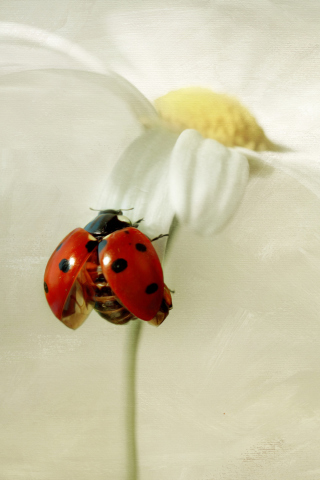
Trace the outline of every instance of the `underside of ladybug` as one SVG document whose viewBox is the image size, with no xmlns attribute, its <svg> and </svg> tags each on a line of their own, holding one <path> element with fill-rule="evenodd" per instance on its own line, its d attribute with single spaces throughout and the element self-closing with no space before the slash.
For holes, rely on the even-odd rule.
<svg viewBox="0 0 320 480">
<path fill-rule="evenodd" d="M 44 288 L 49 306 L 57 318 L 70 328 L 76 329 L 84 322 L 93 309 L 103 318 L 115 324 L 124 324 L 133 319 L 139 318 L 157 326 L 163 322 L 172 307 L 171 292 L 164 283 L 160 261 L 150 239 L 138 230 L 140 220 L 133 225 L 121 210 L 103 210 L 83 229 L 79 228 L 72 231 L 58 246 L 50 258 L 45 271 Z"/>
</svg>

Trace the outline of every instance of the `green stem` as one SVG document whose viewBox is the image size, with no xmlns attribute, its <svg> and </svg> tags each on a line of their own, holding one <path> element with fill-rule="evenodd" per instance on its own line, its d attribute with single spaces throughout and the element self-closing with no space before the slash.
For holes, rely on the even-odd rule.
<svg viewBox="0 0 320 480">
<path fill-rule="evenodd" d="M 128 323 L 129 330 L 127 338 L 126 352 L 125 355 L 126 360 L 125 364 L 126 378 L 126 382 L 125 386 L 126 390 L 126 426 L 127 430 L 126 434 L 127 472 L 127 480 L 138 480 L 138 467 L 137 450 L 136 427 L 136 376 L 137 354 L 142 322 L 143 321 L 137 319 Z"/>
</svg>

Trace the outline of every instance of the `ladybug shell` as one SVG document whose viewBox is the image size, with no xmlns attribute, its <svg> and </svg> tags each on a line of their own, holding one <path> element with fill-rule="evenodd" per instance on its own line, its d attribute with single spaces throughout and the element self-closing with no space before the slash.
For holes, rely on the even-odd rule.
<svg viewBox="0 0 320 480">
<path fill-rule="evenodd" d="M 46 293 L 46 297 L 50 307 L 55 316 L 69 327 L 74 329 L 80 326 L 85 320 L 91 311 L 93 307 L 94 302 L 91 301 L 92 294 L 87 286 L 88 282 L 86 269 L 83 268 L 90 256 L 98 255 L 93 251 L 97 248 L 98 242 L 90 233 L 81 228 L 77 228 L 67 235 L 54 252 L 49 260 L 45 271 L 44 280 L 44 288 Z"/>
<path fill-rule="evenodd" d="M 162 301 L 164 290 L 163 273 L 159 258 L 150 240 L 142 233 L 134 227 L 129 227 L 113 233 L 104 238 L 99 245 L 99 259 L 102 271 L 108 282 L 111 288 L 124 306 L 126 308 L 138 318 L 149 321 L 156 315 L 160 307 Z"/>
<path fill-rule="evenodd" d="M 170 309 L 172 308 L 172 299 L 171 294 L 169 289 L 165 284 L 164 287 L 163 298 L 169 310 Z"/>
</svg>

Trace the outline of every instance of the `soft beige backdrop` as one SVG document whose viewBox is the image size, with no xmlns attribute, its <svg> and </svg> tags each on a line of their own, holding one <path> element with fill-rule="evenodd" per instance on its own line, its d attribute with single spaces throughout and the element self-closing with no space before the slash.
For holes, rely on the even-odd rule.
<svg viewBox="0 0 320 480">
<path fill-rule="evenodd" d="M 123 365 L 127 328 L 107 324 L 94 313 L 76 333 L 56 321 L 47 307 L 42 288 L 43 273 L 48 257 L 61 239 L 74 228 L 90 220 L 89 206 L 99 206 L 105 178 L 122 151 L 141 130 L 123 103 L 111 99 L 93 78 L 64 72 L 18 72 L 36 68 L 112 68 L 135 84 L 151 100 L 172 89 L 190 85 L 203 85 L 238 96 L 254 113 L 272 140 L 287 147 L 287 152 L 262 154 L 253 171 L 241 208 L 224 231 L 212 238 L 201 238 L 181 227 L 165 260 L 166 283 L 175 289 L 173 312 L 158 330 L 144 324 L 138 358 L 138 443 L 141 480 L 317 480 L 320 476 L 320 319 L 319 306 L 320 264 L 320 189 L 319 150 L 320 104 L 319 1 L 170 2 L 106 1 L 0 1 L 0 62 L 4 76 L 0 76 L 1 206 L 1 341 L 0 480 L 120 480 L 125 479 Z M 68 40 L 88 51 L 88 58 L 64 43 L 60 50 L 41 47 L 46 38 L 33 30 L 37 43 L 29 42 L 30 28 L 39 28 Z M 7 22 L 26 24 L 24 38 L 14 39 L 18 29 Z"/>
</svg>

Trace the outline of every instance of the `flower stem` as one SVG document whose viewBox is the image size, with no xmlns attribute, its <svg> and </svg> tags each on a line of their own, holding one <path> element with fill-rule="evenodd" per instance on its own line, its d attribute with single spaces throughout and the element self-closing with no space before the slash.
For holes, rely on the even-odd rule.
<svg viewBox="0 0 320 480">
<path fill-rule="evenodd" d="M 142 321 L 138 319 L 133 321 L 129 322 L 128 326 L 129 330 L 127 340 L 125 359 L 126 382 L 125 386 L 126 390 L 126 433 L 127 473 L 127 480 L 138 480 L 138 467 L 137 450 L 136 427 L 136 375 L 137 353 L 141 329 Z"/>
</svg>

